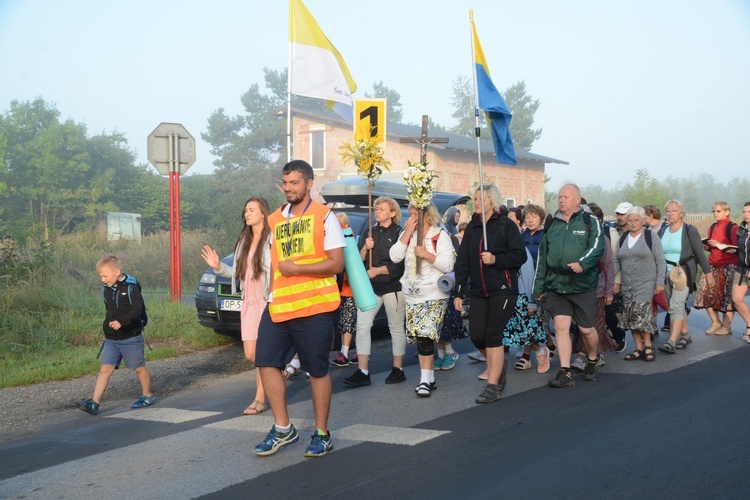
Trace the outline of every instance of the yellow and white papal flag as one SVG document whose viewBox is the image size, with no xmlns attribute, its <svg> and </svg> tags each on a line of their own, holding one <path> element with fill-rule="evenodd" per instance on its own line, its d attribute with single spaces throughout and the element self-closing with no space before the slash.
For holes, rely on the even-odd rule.
<svg viewBox="0 0 750 500">
<path fill-rule="evenodd" d="M 290 24 L 289 28 L 290 46 L 290 93 L 297 95 L 328 100 L 328 106 L 350 122 L 352 121 L 352 95 L 356 90 L 356 84 L 350 74 L 343 57 L 326 36 L 301 0 L 290 0 Z"/>
</svg>

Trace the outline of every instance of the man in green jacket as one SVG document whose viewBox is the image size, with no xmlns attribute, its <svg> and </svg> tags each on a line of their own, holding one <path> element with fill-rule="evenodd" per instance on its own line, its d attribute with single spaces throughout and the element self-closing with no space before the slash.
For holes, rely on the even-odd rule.
<svg viewBox="0 0 750 500">
<path fill-rule="evenodd" d="M 599 273 L 598 263 L 605 250 L 605 237 L 598 219 L 585 211 L 581 204 L 580 188 L 573 184 L 566 184 L 560 190 L 558 196 L 558 210 L 547 227 L 539 248 L 538 262 L 534 285 L 534 296 L 546 302 L 544 306 L 553 318 L 561 367 L 555 379 L 548 381 L 551 387 L 559 388 L 576 386 L 569 368 L 572 351 L 570 334 L 571 322 L 575 321 L 583 337 L 588 356 L 583 378 L 587 381 L 597 380 L 596 369 L 598 345 L 598 334 L 594 327 L 597 302 L 596 297 Z"/>
</svg>

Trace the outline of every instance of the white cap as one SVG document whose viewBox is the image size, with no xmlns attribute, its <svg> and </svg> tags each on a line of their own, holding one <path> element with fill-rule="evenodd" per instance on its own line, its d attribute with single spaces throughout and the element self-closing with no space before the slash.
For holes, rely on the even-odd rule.
<svg viewBox="0 0 750 500">
<path fill-rule="evenodd" d="M 633 206 L 631 203 L 627 202 L 622 202 L 616 207 L 615 212 L 617 214 L 626 214 L 628 210 L 632 208 Z"/>
</svg>

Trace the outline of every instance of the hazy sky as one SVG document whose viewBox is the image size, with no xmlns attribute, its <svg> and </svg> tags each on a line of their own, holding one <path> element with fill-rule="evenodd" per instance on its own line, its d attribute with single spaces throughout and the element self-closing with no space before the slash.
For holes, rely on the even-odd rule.
<svg viewBox="0 0 750 500">
<path fill-rule="evenodd" d="M 544 132 L 531 151 L 570 162 L 569 166 L 547 165 L 553 190 L 567 180 L 610 188 L 630 182 L 637 168 L 647 168 L 658 178 L 692 176 L 708 171 L 721 179 L 747 175 L 750 168 L 750 0 L 505 1 L 501 0 L 398 0 L 360 1 L 307 0 L 305 4 L 344 57 L 358 86 L 359 98 L 380 80 L 401 94 L 405 121 L 417 123 L 425 113 L 446 127 L 454 124 L 450 102 L 452 82 L 458 74 L 471 75 L 469 9 L 474 9 L 478 33 L 495 83 L 501 91 L 519 80 L 525 80 L 528 94 L 542 101 L 534 124 Z M 31 100 L 38 96 L 56 104 L 63 117 L 87 124 L 89 133 L 122 131 L 142 162 L 146 162 L 146 138 L 160 122 L 181 122 L 198 141 L 197 161 L 188 174 L 213 171 L 209 146 L 200 139 L 211 113 L 222 106 L 230 116 L 243 112 L 239 97 L 254 83 L 263 84 L 263 67 L 282 70 L 288 60 L 288 2 L 284 0 L 144 1 L 0 0 L 0 112 L 8 111 L 11 100 Z"/>
</svg>

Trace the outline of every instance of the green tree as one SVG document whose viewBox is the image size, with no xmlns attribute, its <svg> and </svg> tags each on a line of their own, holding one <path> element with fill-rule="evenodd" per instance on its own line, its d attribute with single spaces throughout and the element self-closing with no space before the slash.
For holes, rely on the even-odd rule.
<svg viewBox="0 0 750 500">
<path fill-rule="evenodd" d="M 515 149 L 519 151 L 530 151 L 533 144 L 542 134 L 542 129 L 533 129 L 534 116 L 540 105 L 540 101 L 529 96 L 526 92 L 525 81 L 519 81 L 501 93 L 507 105 L 513 116 L 509 126 Z M 453 81 L 453 94 L 450 102 L 454 108 L 453 117 L 458 121 L 451 131 L 456 134 L 471 137 L 475 136 L 475 113 L 476 105 L 473 80 L 463 75 L 458 75 Z M 479 116 L 481 138 L 491 138 L 487 125 L 485 114 L 480 111 Z"/>
<path fill-rule="evenodd" d="M 647 204 L 654 204 L 662 208 L 669 198 L 669 194 L 664 184 L 650 175 L 648 169 L 638 169 L 635 174 L 633 183 L 626 186 L 622 192 L 622 199 L 617 202 L 623 201 L 627 201 L 636 206 L 643 206 Z"/>
<path fill-rule="evenodd" d="M 364 95 L 367 98 L 386 98 L 386 116 L 388 121 L 398 123 L 402 123 L 403 117 L 403 113 L 400 94 L 387 86 L 381 81 L 373 83 L 373 93 L 365 92 Z"/>
<path fill-rule="evenodd" d="M 513 115 L 509 127 L 516 150 L 526 151 L 530 151 L 534 142 L 542 135 L 542 129 L 533 129 L 534 120 L 534 116 L 540 105 L 539 99 L 534 99 L 526 93 L 525 81 L 522 80 L 507 88 L 502 94 L 509 109 Z"/>
<path fill-rule="evenodd" d="M 82 216 L 91 194 L 87 183 L 90 166 L 86 149 L 86 126 L 69 120 L 59 122 L 57 110 L 39 98 L 32 102 L 20 103 L 14 100 L 3 121 L 4 135 L 9 139 L 5 157 L 6 177 L 10 193 L 8 203 L 17 217 L 12 223 L 23 238 L 35 231 L 47 239 L 51 238 L 51 231 L 64 230 L 75 217 Z"/>
<path fill-rule="evenodd" d="M 452 90 L 451 105 L 455 108 L 452 117 L 458 121 L 450 130 L 453 134 L 469 137 L 475 137 L 475 117 L 476 103 L 474 95 L 474 89 L 473 80 L 464 75 L 458 75 L 452 82 L 453 89 Z M 487 127 L 485 113 L 479 112 L 479 120 L 481 131 L 481 137 L 486 138 L 491 137 Z"/>
<path fill-rule="evenodd" d="M 64 122 L 59 122 L 59 113 L 54 106 L 39 98 L 29 102 L 12 101 L 10 108 L 0 118 L 0 153 L 3 159 L 0 175 L 0 228 L 22 242 L 32 236 L 50 239 L 59 234 L 80 229 L 88 230 L 104 217 L 108 211 L 122 211 L 142 213 L 144 231 L 168 228 L 168 183 L 144 165 L 135 166 L 135 153 L 129 148 L 123 135 L 119 133 L 103 134 L 88 138 L 85 125 L 69 119 Z M 189 199 L 183 199 L 182 211 L 188 214 L 194 205 Z"/>
</svg>

